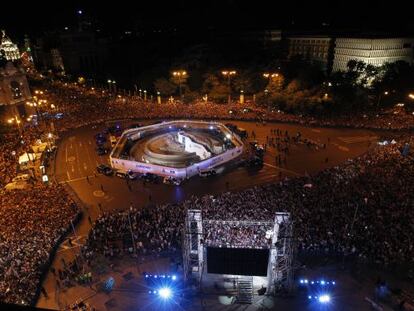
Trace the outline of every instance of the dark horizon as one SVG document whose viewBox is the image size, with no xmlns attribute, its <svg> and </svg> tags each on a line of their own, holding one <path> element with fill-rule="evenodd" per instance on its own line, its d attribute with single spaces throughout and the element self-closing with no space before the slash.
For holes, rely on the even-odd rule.
<svg viewBox="0 0 414 311">
<path fill-rule="evenodd" d="M 30 3 L 24 4 L 24 10 L 17 4 L 2 5 L 8 14 L 3 14 L 0 23 L 0 27 L 8 32 L 16 40 L 20 40 L 25 33 L 31 36 L 39 36 L 44 32 L 62 29 L 67 26 L 72 27 L 77 24 L 79 17 L 86 17 L 92 20 L 94 28 L 100 29 L 110 34 L 114 34 L 125 31 L 149 30 L 158 28 L 183 30 L 195 34 L 199 31 L 213 28 L 221 30 L 262 29 L 272 28 L 277 29 L 321 29 L 325 30 L 346 29 L 380 31 L 385 30 L 410 33 L 414 31 L 414 22 L 409 19 L 409 10 L 402 10 L 403 3 L 395 2 L 391 8 L 384 0 L 375 2 L 371 1 L 362 4 L 358 1 L 340 1 L 334 4 L 325 3 L 321 1 L 303 4 L 299 1 L 279 2 L 272 2 L 261 0 L 256 1 L 253 6 L 251 2 L 235 0 L 199 2 L 183 0 L 171 2 L 156 1 L 135 4 L 119 2 L 115 5 L 106 3 L 98 6 L 94 3 L 82 3 L 78 1 Z"/>
</svg>

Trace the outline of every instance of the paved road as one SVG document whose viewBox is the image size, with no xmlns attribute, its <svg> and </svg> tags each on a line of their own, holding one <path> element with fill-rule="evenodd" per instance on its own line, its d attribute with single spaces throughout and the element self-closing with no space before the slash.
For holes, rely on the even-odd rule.
<svg viewBox="0 0 414 311">
<path fill-rule="evenodd" d="M 194 194 L 199 195 L 207 193 L 218 193 L 226 190 L 226 182 L 228 182 L 232 191 L 278 180 L 280 175 L 291 177 L 315 172 L 327 167 L 339 164 L 350 158 L 360 155 L 368 149 L 370 141 L 377 138 L 376 132 L 365 130 L 312 128 L 286 124 L 273 124 L 261 125 L 251 122 L 233 122 L 246 129 L 250 133 L 254 130 L 256 134 L 256 140 L 260 143 L 266 143 L 266 136 L 270 136 L 270 129 L 278 128 L 284 132 L 287 130 L 293 137 L 299 130 L 303 137 L 327 144 L 327 149 L 314 150 L 302 145 L 292 145 L 287 156 L 287 163 L 281 166 L 275 161 L 278 151 L 274 148 L 268 148 L 264 158 L 266 163 L 261 170 L 251 170 L 241 167 L 225 171 L 222 175 L 209 179 L 194 177 L 179 187 L 168 186 L 161 184 L 156 185 L 147 183 L 145 187 L 141 181 L 129 182 L 129 188 L 126 181 L 116 177 L 108 177 L 96 174 L 96 166 L 102 163 L 108 163 L 108 156 L 98 156 L 95 151 L 95 142 L 94 135 L 101 129 L 83 128 L 74 131 L 62 138 L 57 154 L 56 171 L 56 179 L 60 182 L 67 182 L 87 205 L 94 207 L 99 203 L 107 210 L 128 207 L 131 203 L 138 206 L 148 203 L 151 195 L 151 201 L 156 203 L 180 201 Z"/>
<path fill-rule="evenodd" d="M 107 177 L 96 173 L 96 166 L 102 163 L 108 163 L 108 156 L 97 156 L 94 135 L 106 126 L 81 128 L 70 132 L 61 138 L 56 157 L 55 177 L 58 182 L 69 185 L 84 204 L 84 217 L 76 228 L 76 232 L 70 236 L 73 245 L 69 245 L 68 240 L 62 243 L 52 264 L 56 270 L 62 266 L 62 257 L 67 261 L 72 259 L 84 241 L 90 229 L 89 217 L 92 222 L 104 211 L 128 208 L 132 204 L 139 207 L 149 203 L 179 202 L 192 195 L 215 194 L 226 190 L 226 182 L 229 182 L 229 190 L 236 190 L 260 184 L 277 181 L 280 177 L 293 177 L 316 172 L 327 167 L 338 165 L 348 159 L 364 153 L 378 136 L 377 132 L 365 130 L 322 128 L 314 128 L 287 124 L 269 123 L 265 125 L 249 122 L 232 122 L 248 131 L 249 135 L 254 131 L 258 142 L 265 143 L 271 129 L 280 129 L 283 133 L 287 130 L 292 137 L 300 130 L 303 138 L 307 138 L 322 144 L 327 144 L 326 149 L 314 150 L 302 145 L 291 145 L 286 164 L 280 167 L 274 158 L 279 154 L 275 148 L 268 148 L 264 158 L 265 164 L 260 170 L 251 170 L 241 167 L 227 170 L 222 175 L 208 179 L 203 179 L 195 177 L 178 187 L 161 184 L 144 184 L 140 181 L 127 182 L 117 177 Z M 37 307 L 59 307 L 58 299 L 64 299 L 64 304 L 69 302 L 70 297 L 75 301 L 78 297 L 72 297 L 56 292 L 55 279 L 50 272 L 43 283 L 51 298 L 46 299 L 42 296 L 38 302 Z"/>
</svg>

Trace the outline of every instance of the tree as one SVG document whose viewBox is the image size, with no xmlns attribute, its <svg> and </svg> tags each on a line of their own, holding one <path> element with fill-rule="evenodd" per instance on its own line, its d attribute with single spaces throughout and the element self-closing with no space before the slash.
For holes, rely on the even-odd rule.
<svg viewBox="0 0 414 311">
<path fill-rule="evenodd" d="M 252 93 L 252 86 L 250 78 L 247 73 L 243 72 L 238 72 L 236 77 L 234 79 L 233 85 L 235 90 L 239 91 L 243 90 L 246 93 Z"/>
<path fill-rule="evenodd" d="M 215 75 L 210 73 L 205 76 L 205 80 L 202 88 L 203 94 L 208 94 L 209 98 L 215 101 L 220 102 L 225 102 L 227 98 L 228 94 L 228 88 L 226 84 L 222 83 L 222 81 Z"/>
<path fill-rule="evenodd" d="M 170 96 L 174 94 L 177 88 L 177 87 L 175 84 L 164 78 L 158 78 L 154 83 L 154 88 L 158 91 L 163 95 L 168 96 Z"/>
</svg>

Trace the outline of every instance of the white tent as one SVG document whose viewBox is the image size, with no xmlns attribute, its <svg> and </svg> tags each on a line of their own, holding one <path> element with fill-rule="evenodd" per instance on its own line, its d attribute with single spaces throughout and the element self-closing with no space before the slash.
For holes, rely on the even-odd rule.
<svg viewBox="0 0 414 311">
<path fill-rule="evenodd" d="M 23 154 L 19 157 L 19 164 L 25 164 L 29 162 L 30 161 L 35 161 L 36 157 L 37 156 L 33 153 L 27 153 L 27 152 Z"/>
</svg>

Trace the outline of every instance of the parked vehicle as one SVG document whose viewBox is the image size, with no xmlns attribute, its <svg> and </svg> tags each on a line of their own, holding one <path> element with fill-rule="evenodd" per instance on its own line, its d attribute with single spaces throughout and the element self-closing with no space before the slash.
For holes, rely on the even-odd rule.
<svg viewBox="0 0 414 311">
<path fill-rule="evenodd" d="M 19 175 L 13 178 L 12 181 L 13 182 L 28 181 L 32 178 L 31 177 L 29 174 L 22 174 L 20 175 Z"/>
<path fill-rule="evenodd" d="M 159 179 L 160 178 L 156 175 L 151 173 L 146 173 L 142 175 L 141 174 L 141 179 L 147 182 L 151 182 L 158 183 Z"/>
<path fill-rule="evenodd" d="M 16 190 L 22 190 L 27 188 L 29 184 L 25 181 L 18 181 L 20 182 L 15 182 L 9 183 L 5 186 L 5 190 L 7 191 Z"/>
<path fill-rule="evenodd" d="M 107 176 L 109 176 L 113 175 L 113 171 L 111 167 L 110 167 L 106 165 L 102 164 L 98 166 L 97 167 L 97 172 L 103 174 Z"/>
<path fill-rule="evenodd" d="M 130 169 L 128 172 L 127 170 L 127 175 L 130 180 L 136 180 L 140 175 L 139 173 L 131 171 Z"/>
<path fill-rule="evenodd" d="M 181 184 L 182 182 L 182 180 L 181 179 L 170 176 L 166 176 L 165 178 L 164 176 L 163 183 L 166 184 L 173 185 L 177 185 L 177 186 Z"/>
<path fill-rule="evenodd" d="M 109 150 L 101 145 L 96 148 L 97 154 L 101 156 L 104 155 L 108 154 Z"/>
<path fill-rule="evenodd" d="M 116 171 L 115 174 L 115 176 L 125 179 L 128 178 L 127 173 L 125 172 L 120 171 Z"/>
<path fill-rule="evenodd" d="M 212 169 L 207 169 L 203 170 L 200 170 L 199 172 L 199 176 L 202 177 L 208 177 L 217 175 L 217 174 L 216 170 Z"/>
</svg>

